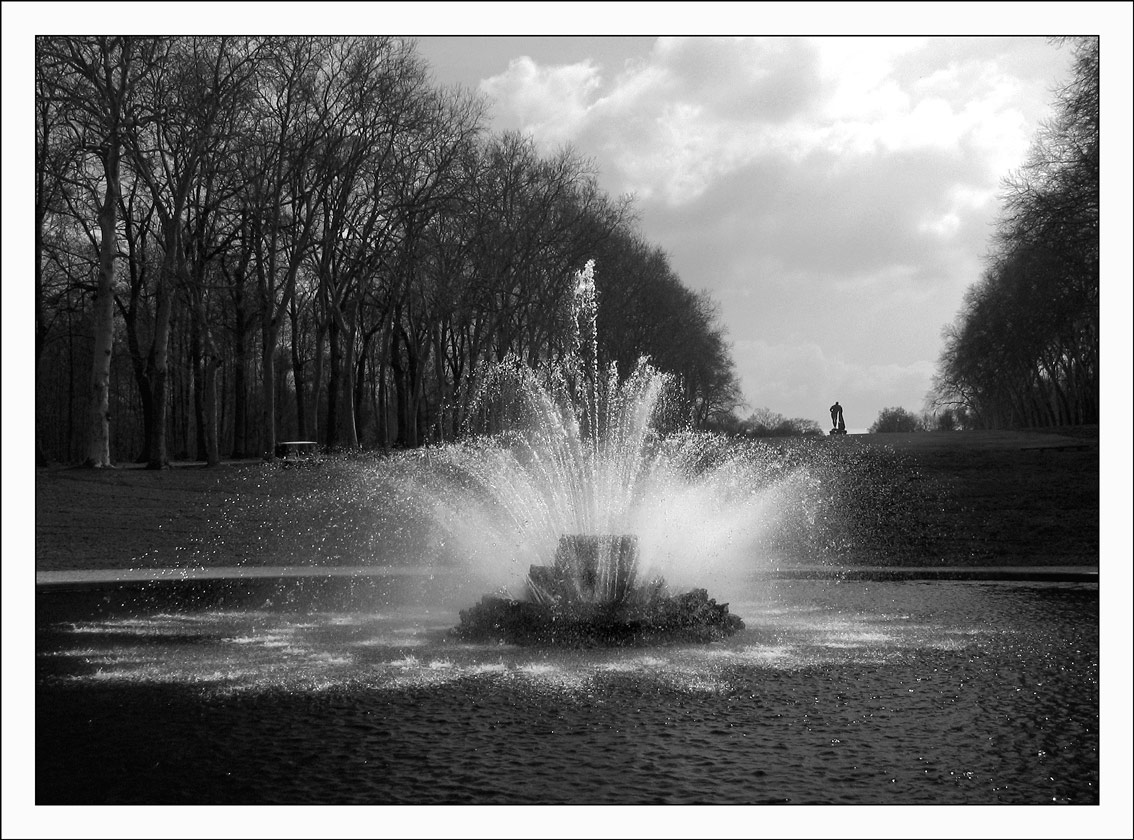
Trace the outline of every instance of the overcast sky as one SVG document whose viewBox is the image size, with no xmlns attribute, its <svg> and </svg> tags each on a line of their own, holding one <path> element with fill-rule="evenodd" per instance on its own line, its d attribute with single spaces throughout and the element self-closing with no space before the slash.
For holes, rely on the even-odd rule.
<svg viewBox="0 0 1134 840">
<path fill-rule="evenodd" d="M 549 152 L 567 143 L 595 161 L 606 192 L 634 194 L 644 238 L 665 250 L 686 286 L 709 290 L 719 305 L 749 410 L 759 407 L 827 423 L 827 407 L 838 398 L 851 428 L 865 428 L 889 405 L 920 412 L 941 347 L 941 328 L 954 319 L 966 288 L 979 278 L 997 210 L 1001 179 L 1022 163 L 1041 121 L 1050 116 L 1054 87 L 1068 78 L 1070 52 L 1041 37 L 829 37 L 424 37 L 418 44 L 439 83 L 466 86 L 490 97 L 493 127 L 528 132 Z"/>
</svg>

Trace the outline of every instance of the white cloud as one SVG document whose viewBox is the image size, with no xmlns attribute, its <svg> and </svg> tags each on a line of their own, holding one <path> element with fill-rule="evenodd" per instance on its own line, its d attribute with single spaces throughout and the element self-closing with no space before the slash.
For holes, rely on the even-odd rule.
<svg viewBox="0 0 1134 840">
<path fill-rule="evenodd" d="M 569 142 L 596 162 L 608 193 L 635 193 L 644 235 L 665 249 L 687 286 L 709 290 L 719 302 L 748 400 L 785 414 L 820 418 L 832 399 L 864 406 L 863 427 L 890 404 L 919 410 L 939 351 L 941 326 L 953 320 L 965 288 L 978 279 L 997 210 L 1000 181 L 1022 162 L 1040 119 L 1049 113 L 1051 81 L 1064 76 L 1068 56 L 1040 38 L 835 38 L 663 38 L 636 61 L 606 68 L 589 61 L 544 66 L 529 58 L 513 61 L 506 72 L 486 81 L 509 127 L 523 127 L 547 147 Z"/>
<path fill-rule="evenodd" d="M 498 110 L 497 118 L 504 124 L 532 135 L 544 144 L 561 145 L 576 136 L 585 122 L 595 93 L 603 86 L 599 69 L 590 61 L 551 67 L 541 67 L 527 55 L 512 59 L 505 73 L 483 80 L 480 90 L 493 99 Z"/>
<path fill-rule="evenodd" d="M 513 59 L 505 72 L 481 82 L 481 89 L 497 102 L 499 124 L 528 131 L 547 147 L 573 139 L 597 151 L 606 175 L 618 184 L 617 191 L 634 192 L 645 198 L 660 197 L 675 205 L 696 198 L 707 186 L 763 152 L 783 145 L 781 124 L 810 103 L 815 91 L 811 69 L 813 50 L 799 39 L 660 39 L 648 58 L 629 66 L 608 82 L 590 62 L 541 68 L 530 58 Z"/>
<path fill-rule="evenodd" d="M 695 200 L 714 183 L 754 161 L 773 155 L 806 166 L 852 156 L 877 160 L 886 154 L 915 151 L 970 156 L 984 178 L 1003 175 L 1026 149 L 1033 128 L 1016 105 L 1021 86 L 993 56 L 973 56 L 947 39 L 776 38 L 663 38 L 646 58 L 605 77 L 592 61 L 544 67 L 526 56 L 512 60 L 505 72 L 484 81 L 481 88 L 496 100 L 500 123 L 527 131 L 547 147 L 573 140 L 594 153 L 614 190 L 678 205 Z M 946 63 L 941 66 L 919 64 L 922 54 Z"/>
<path fill-rule="evenodd" d="M 925 39 L 887 38 L 821 38 L 815 40 L 818 53 L 818 71 L 826 91 L 822 115 L 825 120 L 831 122 L 850 120 L 866 124 L 894 113 L 908 110 L 910 96 L 892 76 L 894 63 L 900 57 L 916 50 L 925 43 Z"/>
</svg>

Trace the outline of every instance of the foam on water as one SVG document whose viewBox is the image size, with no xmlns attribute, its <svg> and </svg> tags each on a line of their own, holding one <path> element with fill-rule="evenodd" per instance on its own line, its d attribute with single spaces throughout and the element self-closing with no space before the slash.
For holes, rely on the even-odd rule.
<svg viewBox="0 0 1134 840">
<path fill-rule="evenodd" d="M 844 612 L 829 606 L 819 613 L 812 607 L 761 611 L 732 641 L 706 645 L 559 653 L 488 644 L 466 644 L 447 638 L 452 615 L 390 608 L 372 614 L 319 611 L 318 620 L 269 611 L 220 611 L 63 623 L 53 628 L 61 641 L 49 658 L 77 663 L 67 682 L 182 684 L 221 693 L 250 690 L 303 690 L 364 685 L 375 690 L 393 690 L 473 679 L 504 677 L 547 689 L 581 692 L 604 674 L 700 691 L 720 688 L 723 670 L 738 667 L 794 670 L 829 663 L 855 661 L 871 663 L 912 650 L 959 650 L 978 641 L 970 627 L 882 613 Z M 145 646 L 123 640 L 148 635 Z"/>
</svg>

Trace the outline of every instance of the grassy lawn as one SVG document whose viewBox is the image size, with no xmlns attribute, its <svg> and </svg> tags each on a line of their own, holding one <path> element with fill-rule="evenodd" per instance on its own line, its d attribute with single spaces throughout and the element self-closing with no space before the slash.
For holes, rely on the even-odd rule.
<svg viewBox="0 0 1134 840">
<path fill-rule="evenodd" d="M 886 481 L 849 480 L 835 503 L 843 510 L 838 531 L 778 546 L 786 562 L 929 566 L 1098 565 L 1100 548 L 1099 440 L 1097 427 L 1046 432 L 972 432 L 856 435 L 815 442 L 816 447 L 842 447 L 848 463 L 885 467 Z M 212 469 L 186 463 L 158 473 L 134 466 L 105 470 L 54 467 L 37 470 L 35 485 L 35 555 L 37 571 L 250 564 L 281 565 L 281 557 L 323 556 L 307 562 L 330 565 L 357 562 L 345 549 L 337 554 L 325 551 L 328 536 L 346 545 L 375 540 L 384 525 L 358 503 L 336 501 L 334 474 L 302 469 L 289 470 L 287 481 L 281 485 L 279 468 L 247 461 L 226 463 Z M 309 517 L 314 504 L 325 526 L 292 531 L 299 497 Z M 296 499 L 279 499 L 280 486 L 294 486 Z"/>
<path fill-rule="evenodd" d="M 940 488 L 939 505 L 922 504 L 912 518 L 914 528 L 904 531 L 909 544 L 889 553 L 880 552 L 883 564 L 887 555 L 910 561 L 909 550 L 918 548 L 914 536 L 920 527 L 925 565 L 1098 565 L 1100 546 L 1099 452 L 1097 428 L 1093 437 L 1052 436 L 1047 434 L 975 432 L 864 436 L 871 445 L 885 444 L 904 454 L 926 484 Z M 902 438 L 890 444 L 888 437 Z"/>
</svg>

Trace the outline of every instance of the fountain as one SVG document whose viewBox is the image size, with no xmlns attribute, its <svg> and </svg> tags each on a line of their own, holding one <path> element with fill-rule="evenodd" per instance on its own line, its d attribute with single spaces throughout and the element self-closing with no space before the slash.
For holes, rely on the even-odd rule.
<svg viewBox="0 0 1134 840">
<path fill-rule="evenodd" d="M 639 535 L 651 516 L 666 515 L 666 509 L 692 501 L 674 496 L 698 484 L 691 458 L 704 457 L 709 439 L 689 432 L 664 434 L 659 429 L 667 415 L 672 378 L 643 359 L 624 380 L 613 363 L 605 371 L 599 366 L 593 260 L 575 275 L 572 315 L 575 348 L 558 363 L 537 372 L 512 359 L 484 369 L 472 413 L 472 428 L 481 432 L 460 444 L 438 447 L 413 460 L 413 467 L 398 483 L 424 485 L 420 498 L 459 546 L 462 527 L 475 522 L 475 535 L 495 534 L 495 545 L 478 546 L 476 540 L 463 544 L 462 554 L 509 553 L 516 572 L 525 569 L 517 594 L 489 595 L 462 614 L 456 636 L 473 640 L 497 640 L 521 644 L 618 645 L 674 640 L 711 641 L 741 630 L 743 622 L 699 587 L 674 596 L 650 555 L 656 544 L 643 545 Z"/>
</svg>

